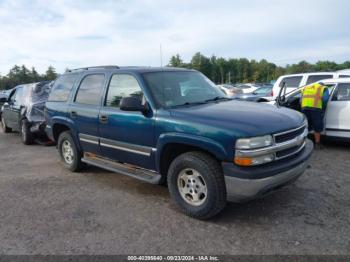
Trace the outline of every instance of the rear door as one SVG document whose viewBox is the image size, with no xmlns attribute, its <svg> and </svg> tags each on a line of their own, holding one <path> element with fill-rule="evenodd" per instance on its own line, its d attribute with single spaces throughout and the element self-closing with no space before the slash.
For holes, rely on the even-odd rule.
<svg viewBox="0 0 350 262">
<path fill-rule="evenodd" d="M 350 137 L 350 83 L 341 83 L 336 86 L 332 96 L 327 106 L 326 119 L 325 118 L 326 124 L 326 134 L 329 136 Z"/>
<path fill-rule="evenodd" d="M 68 117 L 74 124 L 82 148 L 84 152 L 90 152 L 95 154 L 99 154 L 99 133 L 98 135 L 99 113 L 102 99 L 102 95 L 106 77 L 104 73 L 95 73 L 93 74 L 88 74 L 84 75 L 80 82 L 75 96 L 73 99 L 73 103 L 70 104 L 68 113 Z"/>
</svg>

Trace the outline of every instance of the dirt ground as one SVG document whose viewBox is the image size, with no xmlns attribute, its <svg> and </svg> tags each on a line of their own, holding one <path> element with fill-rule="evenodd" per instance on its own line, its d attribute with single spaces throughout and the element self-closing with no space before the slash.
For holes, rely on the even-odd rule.
<svg viewBox="0 0 350 262">
<path fill-rule="evenodd" d="M 64 169 L 60 161 L 55 147 L 46 147 L 38 145 L 28 146 L 22 145 L 17 134 L 0 135 L 0 254 L 179 254 L 350 254 L 350 144 L 328 142 L 324 150 L 315 152 L 311 161 L 311 166 L 299 180 L 268 197 L 243 204 L 229 204 L 220 215 L 209 221 L 199 221 L 183 215 L 171 200 L 166 187 L 148 184 L 117 174 L 91 167 L 81 173 L 72 173 Z"/>
</svg>

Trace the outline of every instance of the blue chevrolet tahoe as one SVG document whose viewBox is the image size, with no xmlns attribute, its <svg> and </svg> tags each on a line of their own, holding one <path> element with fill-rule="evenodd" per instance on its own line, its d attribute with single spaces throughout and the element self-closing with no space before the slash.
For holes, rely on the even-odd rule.
<svg viewBox="0 0 350 262">
<path fill-rule="evenodd" d="M 155 184 L 167 184 L 172 198 L 187 215 L 201 219 L 207 219 L 217 214 L 225 207 L 226 201 L 241 202 L 265 195 L 297 179 L 305 170 L 313 150 L 313 144 L 307 137 L 307 121 L 303 115 L 289 109 L 229 99 L 205 76 L 194 70 L 170 68 L 100 66 L 72 70 L 60 76 L 53 85 L 45 110 L 47 126 L 46 131 L 49 137 L 56 142 L 59 153 L 65 167 L 72 171 L 78 171 L 87 164 L 99 167 Z"/>
</svg>

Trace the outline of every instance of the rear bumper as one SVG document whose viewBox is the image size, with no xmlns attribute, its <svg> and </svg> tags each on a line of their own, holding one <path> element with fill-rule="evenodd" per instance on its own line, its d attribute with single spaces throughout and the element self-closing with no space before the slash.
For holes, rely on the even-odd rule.
<svg viewBox="0 0 350 262">
<path fill-rule="evenodd" d="M 32 124 L 31 122 L 30 128 L 30 132 L 33 133 L 42 135 L 46 135 L 45 130 L 45 126 L 46 126 L 45 122 L 33 122 Z"/>
<path fill-rule="evenodd" d="M 304 172 L 308 165 L 309 159 L 313 151 L 313 143 L 308 139 L 305 148 L 295 157 L 292 160 L 277 162 L 272 165 L 270 165 L 266 169 L 263 165 L 257 173 L 256 172 L 258 167 L 250 169 L 249 168 L 243 169 L 231 164 L 223 164 L 225 178 L 227 197 L 227 201 L 238 202 L 242 202 L 263 196 L 296 180 Z M 257 174 L 256 178 L 254 178 L 254 174 Z"/>
</svg>

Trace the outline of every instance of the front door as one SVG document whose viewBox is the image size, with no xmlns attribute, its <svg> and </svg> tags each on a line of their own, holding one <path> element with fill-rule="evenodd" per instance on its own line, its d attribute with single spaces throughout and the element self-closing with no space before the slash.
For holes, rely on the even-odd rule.
<svg viewBox="0 0 350 262">
<path fill-rule="evenodd" d="M 326 117 L 325 119 L 326 123 L 326 134 L 329 136 L 350 137 L 350 83 L 341 83 L 336 86 L 330 101 L 327 106 Z"/>
<path fill-rule="evenodd" d="M 77 135 L 81 146 L 84 152 L 88 152 L 96 154 L 99 154 L 98 120 L 99 112 L 101 105 L 102 95 L 105 82 L 105 74 L 101 73 L 102 74 L 88 74 L 84 76 L 80 82 L 79 86 L 76 93 L 73 103 L 69 107 L 68 115 L 69 121 L 72 121 L 77 129 Z"/>
<path fill-rule="evenodd" d="M 100 122 L 99 126 L 100 144 L 100 148 L 102 156 L 122 162 L 131 164 L 150 169 L 154 169 L 154 123 L 154 118 L 151 112 L 145 114 L 141 112 L 128 112 L 120 110 L 119 106 L 122 98 L 132 96 L 140 98 L 145 104 L 145 98 L 140 85 L 136 77 L 130 74 L 113 74 L 111 78 L 107 91 L 105 100 L 100 112 Z"/>
</svg>

